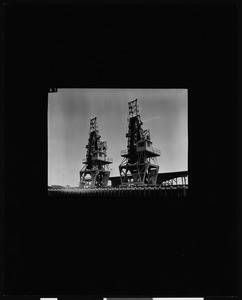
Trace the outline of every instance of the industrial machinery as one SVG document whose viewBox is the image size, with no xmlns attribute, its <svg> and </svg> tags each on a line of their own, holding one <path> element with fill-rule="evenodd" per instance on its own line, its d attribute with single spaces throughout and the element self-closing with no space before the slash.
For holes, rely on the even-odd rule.
<svg viewBox="0 0 242 300">
<path fill-rule="evenodd" d="M 81 161 L 85 166 L 81 169 L 80 174 L 80 183 L 79 188 L 106 187 L 108 183 L 110 172 L 108 166 L 112 163 L 112 159 L 107 157 L 106 150 L 107 152 L 107 142 L 100 141 L 101 137 L 98 130 L 97 117 L 90 119 L 90 128 L 88 144 L 86 146 L 87 149 L 86 158 Z"/>
<path fill-rule="evenodd" d="M 156 184 L 159 168 L 157 161 L 157 157 L 162 153 L 157 149 L 152 146 L 150 131 L 142 129 L 142 123 L 137 102 L 137 99 L 128 103 L 129 107 L 128 128 L 128 132 L 125 136 L 128 138 L 127 149 L 121 151 L 121 156 L 124 158 L 119 167 L 121 182 L 121 187 L 132 186 L 151 186 Z"/>
</svg>

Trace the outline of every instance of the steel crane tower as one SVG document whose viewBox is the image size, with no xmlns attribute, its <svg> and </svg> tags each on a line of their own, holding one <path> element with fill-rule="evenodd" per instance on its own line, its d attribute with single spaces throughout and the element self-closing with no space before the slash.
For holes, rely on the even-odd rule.
<svg viewBox="0 0 242 300">
<path fill-rule="evenodd" d="M 126 137 L 128 138 L 127 149 L 121 151 L 121 156 L 124 158 L 119 167 L 121 182 L 121 187 L 130 186 L 149 186 L 156 185 L 159 167 L 157 162 L 157 158 L 162 153 L 157 149 L 152 146 L 150 131 L 142 129 L 142 123 L 137 102 L 137 99 L 127 103 L 129 104 L 128 130 Z"/>
<path fill-rule="evenodd" d="M 80 172 L 80 188 L 106 187 L 108 183 L 110 173 L 108 165 L 112 163 L 112 159 L 107 157 L 106 150 L 107 152 L 107 142 L 101 141 L 101 137 L 99 133 L 97 121 L 97 117 L 90 119 L 90 128 L 88 144 L 86 146 L 87 149 L 86 158 L 81 161 L 84 165 Z"/>
</svg>

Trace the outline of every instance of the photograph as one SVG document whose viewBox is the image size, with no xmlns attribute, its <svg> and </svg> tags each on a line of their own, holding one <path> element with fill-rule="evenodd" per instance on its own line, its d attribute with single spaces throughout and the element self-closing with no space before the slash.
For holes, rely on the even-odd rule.
<svg viewBox="0 0 242 300">
<path fill-rule="evenodd" d="M 123 188 L 127 190 L 138 188 L 142 191 L 149 189 L 164 191 L 173 188 L 173 192 L 186 195 L 188 191 L 188 89 L 59 89 L 54 93 L 49 93 L 48 102 L 48 192 L 53 195 L 58 192 L 75 192 L 80 194 L 96 193 L 100 190 L 106 193 L 111 192 L 115 189 L 117 196 Z"/>
<path fill-rule="evenodd" d="M 238 228 L 239 197 L 237 127 L 238 111 L 237 90 L 237 39 L 238 6 L 235 0 L 211 1 L 197 4 L 162 0 L 112 1 L 52 1 L 44 3 L 22 3 L 12 0 L 3 3 L 4 55 L 4 76 L 2 129 L 3 134 L 3 171 L 4 179 L 2 200 L 3 282 L 3 295 L 8 300 L 18 297 L 25 299 L 56 298 L 60 300 L 121 300 L 159 300 L 164 297 L 220 299 L 238 296 Z"/>
</svg>

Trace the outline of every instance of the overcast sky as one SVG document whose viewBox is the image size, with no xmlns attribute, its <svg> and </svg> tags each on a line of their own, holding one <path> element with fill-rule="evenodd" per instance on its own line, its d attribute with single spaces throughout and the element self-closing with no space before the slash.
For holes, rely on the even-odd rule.
<svg viewBox="0 0 242 300">
<path fill-rule="evenodd" d="M 127 147 L 127 139 L 125 136 L 128 126 L 127 120 L 128 116 L 128 102 L 137 98 L 140 111 L 141 119 L 143 123 L 142 129 L 150 129 L 152 145 L 161 150 L 161 155 L 158 159 L 159 169 L 159 173 L 188 170 L 188 93 L 186 89 L 58 89 L 58 93 L 49 93 L 48 110 L 48 185 L 52 185 L 56 184 L 63 185 L 78 186 L 79 182 L 79 172 L 82 167 L 82 159 L 86 157 L 86 147 L 89 135 L 90 118 L 97 117 L 98 126 L 102 141 L 107 141 L 108 146 L 107 155 L 113 159 L 113 164 L 110 165 L 111 171 L 111 176 L 118 176 L 119 172 L 118 167 L 122 160 L 119 152 Z"/>
</svg>

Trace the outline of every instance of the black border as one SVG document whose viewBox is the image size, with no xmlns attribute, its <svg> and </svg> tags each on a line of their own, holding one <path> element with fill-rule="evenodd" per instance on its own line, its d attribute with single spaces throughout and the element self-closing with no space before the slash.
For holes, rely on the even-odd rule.
<svg viewBox="0 0 242 300">
<path fill-rule="evenodd" d="M 52 63 L 54 53 L 50 50 L 50 54 L 48 54 L 47 59 L 43 61 L 39 60 L 40 49 L 34 48 L 34 52 L 31 49 L 32 45 L 25 35 L 26 40 L 22 41 L 20 39 L 16 42 L 9 34 L 13 28 L 9 29 L 9 22 L 6 28 L 7 38 L 6 64 L 7 79 L 6 98 L 8 102 L 6 104 L 6 126 L 5 130 L 6 132 L 5 145 L 7 145 L 5 152 L 7 166 L 5 170 L 5 176 L 7 183 L 5 186 L 5 195 L 8 195 L 12 193 L 9 182 L 14 174 L 16 177 L 20 169 L 22 178 L 29 176 L 29 175 L 25 167 L 26 162 L 22 160 L 22 154 L 25 160 L 29 157 L 36 163 L 35 167 L 30 169 L 33 171 L 40 174 L 36 176 L 37 180 L 41 187 L 45 186 L 46 180 L 41 174 L 46 172 L 47 168 L 47 164 L 43 165 L 43 160 L 38 163 L 33 154 L 25 153 L 26 147 L 24 146 L 32 132 L 28 127 L 29 123 L 34 124 L 32 130 L 38 133 L 38 138 L 34 137 L 32 141 L 34 145 L 34 149 L 39 148 L 39 157 L 47 148 L 46 139 L 45 139 L 47 132 L 46 112 L 47 102 L 47 92 L 49 87 L 63 86 L 65 84 L 70 85 L 70 80 L 75 88 L 76 86 L 76 82 L 72 81 L 79 73 L 74 71 L 75 75 L 71 76 L 68 84 L 66 80 L 68 78 L 66 77 L 61 78 L 61 74 L 57 74 L 61 69 L 54 69 L 57 65 Z M 7 210 L 10 217 L 9 212 L 13 212 L 16 214 L 11 216 L 11 221 L 16 220 L 21 221 L 21 219 L 18 215 L 19 212 L 30 211 L 36 211 L 39 207 L 41 210 L 41 203 L 37 201 L 37 208 L 28 197 L 27 202 L 15 202 L 13 201 L 5 202 L 5 217 Z M 25 117 L 29 120 L 24 120 L 19 126 L 20 129 L 26 129 L 26 133 L 22 133 L 23 139 L 20 138 L 17 132 L 16 141 L 18 147 L 23 146 L 24 150 L 20 150 L 18 156 L 11 162 L 11 155 L 15 153 L 12 149 L 15 143 L 11 141 L 14 134 L 18 128 L 18 123 L 22 121 Z M 182 79 L 186 82 L 186 87 L 188 87 L 189 93 L 196 94 L 197 88 L 196 83 L 194 86 L 194 82 L 190 77 Z M 9 45 L 20 45 L 19 52 L 24 59 L 28 60 L 24 63 L 14 56 L 14 51 L 9 49 Z M 24 15 L 32 22 L 33 26 L 37 26 L 40 34 L 42 31 L 39 26 L 41 21 L 40 19 L 31 19 L 31 15 Z M 191 121 L 192 112 L 197 111 L 195 107 L 189 104 L 189 112 L 190 124 L 197 123 L 193 116 Z M 86 83 L 85 81 L 82 87 L 93 86 L 97 87 L 97 81 L 94 80 L 91 84 L 91 76 L 89 76 Z M 194 136 L 195 129 L 201 132 L 201 128 L 190 126 L 189 131 L 189 136 Z M 142 87 L 160 87 L 157 82 L 150 82 L 145 86 L 142 83 Z M 40 188 L 38 198 L 41 202 L 45 197 L 44 189 Z M 14 98 L 20 94 L 23 100 L 26 94 L 26 100 L 21 101 L 27 101 L 20 104 Z M 11 232 L 16 229 L 12 226 L 12 221 L 7 224 L 7 233 Z M 231 147 L 235 147 L 235 139 L 237 132 L 232 132 L 231 139 L 232 142 Z M 171 87 L 170 85 L 172 74 L 167 74 L 170 76 L 162 87 Z M 232 103 L 228 110 L 229 113 L 235 112 L 236 108 L 236 104 Z M 192 147 L 198 143 L 198 139 L 196 142 L 193 141 L 192 145 L 189 144 L 189 155 L 193 154 Z M 23 71 L 19 69 L 13 76 L 10 72 L 15 71 L 16 67 L 25 67 L 27 68 Z M 236 125 L 231 115 L 229 128 L 233 130 L 233 125 Z M 121 87 L 117 84 L 119 77 L 115 77 L 113 81 L 114 87 Z M 23 221 L 23 225 L 19 224 L 22 230 L 26 229 L 29 225 Z M 196 161 L 197 166 L 201 167 L 205 160 L 201 158 L 201 162 Z M 16 188 L 20 188 L 24 180 L 20 178 L 20 183 L 14 182 L 17 183 Z M 13 105 L 18 112 L 15 111 L 11 112 L 12 104 L 8 104 L 12 99 Z M 28 186 L 30 194 L 35 192 L 33 186 Z M 31 103 L 31 92 L 34 96 L 36 100 L 34 104 Z M 109 87 L 104 79 L 101 84 L 102 87 Z M 228 146 L 226 148 L 230 154 L 235 153 Z M 233 165 L 235 166 L 235 158 L 229 156 Z M 189 171 L 195 168 L 194 164 L 189 164 Z M 73 67 L 65 65 L 66 70 L 71 71 Z M 132 85 L 132 87 L 139 87 L 136 80 Z M 122 87 L 131 87 L 124 83 L 120 82 Z M 234 178 L 235 174 L 231 175 L 232 180 L 231 184 L 234 185 Z M 42 120 L 40 125 L 36 123 L 35 119 Z M 28 53 L 34 53 L 36 56 L 28 57 Z M 188 63 L 188 64 L 192 71 L 194 65 Z M 39 6 L 36 10 L 40 11 L 44 8 Z M 225 169 L 232 171 L 227 164 Z M 32 213 L 29 222 L 34 220 Z M 222 79 L 222 75 L 218 73 L 218 78 Z M 181 87 L 177 85 L 179 81 L 175 82 L 175 87 Z M 46 104 L 40 104 L 43 98 Z M 202 102 L 202 97 L 207 95 L 204 94 L 199 97 Z M 210 115 L 209 123 L 212 124 L 212 119 Z M 138 75 L 138 73 L 134 71 L 134 77 Z M 20 27 L 28 24 L 23 22 Z M 18 167 L 13 163 L 19 162 Z M 225 112 L 225 108 L 223 107 L 221 112 Z M 194 162 L 194 157 L 188 159 L 191 160 Z M 42 47 L 41 50 L 45 50 L 45 46 Z M 8 38 L 12 39 L 10 44 Z M 59 17 L 54 16 L 54 20 Z M 202 73 L 202 78 L 206 74 Z M 44 79 L 43 75 L 48 75 Z M 230 86 L 235 88 L 235 84 Z M 35 182 L 31 178 L 31 183 Z M 229 49 L 228 45 L 224 48 Z M 215 178 L 215 183 L 219 183 L 218 182 Z M 49 41 L 52 41 L 48 35 Z M 86 64 L 85 71 L 88 68 Z M 220 159 L 222 156 L 217 155 Z M 196 191 L 197 187 L 193 186 Z M 14 38 L 18 38 L 16 34 Z M 109 62 L 109 66 L 113 63 Z M 145 64 L 145 68 L 149 69 Z M 38 98 L 40 102 L 36 102 Z M 30 111 L 32 115 L 28 115 Z M 48 18 L 49 23 L 51 18 Z M 40 39 L 44 40 L 42 36 Z M 36 114 L 37 118 L 33 116 Z M 225 0 L 223 3 L 227 3 Z M 45 52 L 46 55 L 49 52 Z M 227 58 L 231 60 L 231 57 Z M 228 75 L 227 77 L 228 81 L 229 81 Z M 12 123 L 13 119 L 15 123 Z M 215 151 L 211 152 L 215 154 Z M 232 172 L 235 172 L 234 168 Z M 21 45 L 22 42 L 24 46 Z M 25 52 L 26 49 L 27 55 Z M 221 82 L 225 82 L 225 80 Z M 205 81 L 201 81 L 205 83 Z"/>
</svg>

